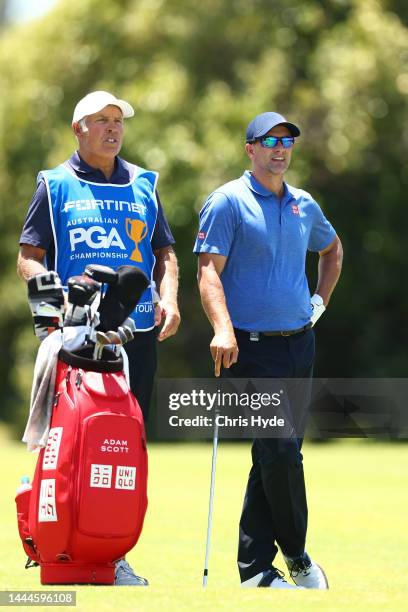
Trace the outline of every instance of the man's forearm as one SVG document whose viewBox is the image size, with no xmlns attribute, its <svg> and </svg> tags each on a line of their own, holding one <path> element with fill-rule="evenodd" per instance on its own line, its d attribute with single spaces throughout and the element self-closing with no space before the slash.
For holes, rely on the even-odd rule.
<svg viewBox="0 0 408 612">
<path fill-rule="evenodd" d="M 161 299 L 166 302 L 170 302 L 177 303 L 178 281 L 178 270 L 177 259 L 172 247 L 165 248 L 158 250 L 156 254 L 156 263 L 153 276 Z"/>
<path fill-rule="evenodd" d="M 28 258 L 24 257 L 19 254 L 17 262 L 17 271 L 19 275 L 22 279 L 27 280 L 33 276 L 37 274 L 45 273 L 47 271 L 43 264 L 33 258 Z"/>
<path fill-rule="evenodd" d="M 178 269 L 176 256 L 171 246 L 155 251 L 156 263 L 154 270 L 154 278 L 160 297 L 159 305 L 157 305 L 155 317 L 155 324 L 159 325 L 164 316 L 164 323 L 157 340 L 162 341 L 176 333 L 180 323 L 180 315 L 177 303 L 178 279 Z"/>
<path fill-rule="evenodd" d="M 233 331 L 232 323 L 228 311 L 223 287 L 220 279 L 217 273 L 214 269 L 202 268 L 199 278 L 199 289 L 203 308 L 214 330 L 215 334 L 227 331 Z"/>
<path fill-rule="evenodd" d="M 341 243 L 338 239 L 333 248 L 327 252 L 320 255 L 318 267 L 318 281 L 316 291 L 316 293 L 322 297 L 325 307 L 327 305 L 340 276 L 342 266 L 343 252 Z"/>
<path fill-rule="evenodd" d="M 237 362 L 239 351 L 232 324 L 228 311 L 224 291 L 220 277 L 228 257 L 212 254 L 199 254 L 198 282 L 199 289 L 204 310 L 214 330 L 214 336 L 210 344 L 210 350 L 214 363 L 214 373 L 216 377 L 220 376 L 222 367 L 227 369 Z"/>
</svg>

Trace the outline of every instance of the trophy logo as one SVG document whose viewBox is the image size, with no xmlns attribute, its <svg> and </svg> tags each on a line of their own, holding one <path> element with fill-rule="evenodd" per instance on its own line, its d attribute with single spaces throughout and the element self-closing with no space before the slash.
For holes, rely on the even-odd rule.
<svg viewBox="0 0 408 612">
<path fill-rule="evenodd" d="M 125 226 L 126 232 L 128 236 L 134 243 L 135 247 L 130 256 L 130 260 L 137 262 L 142 262 L 143 260 L 141 253 L 138 247 L 139 243 L 147 236 L 148 230 L 146 223 L 138 219 L 125 218 Z"/>
</svg>

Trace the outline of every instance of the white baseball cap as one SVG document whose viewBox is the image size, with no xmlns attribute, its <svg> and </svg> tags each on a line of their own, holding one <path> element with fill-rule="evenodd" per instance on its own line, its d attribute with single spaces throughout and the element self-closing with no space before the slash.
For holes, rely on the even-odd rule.
<svg viewBox="0 0 408 612">
<path fill-rule="evenodd" d="M 74 110 L 72 124 L 79 122 L 80 120 L 89 115 L 96 113 L 109 105 L 117 106 L 121 111 L 124 118 L 129 118 L 134 116 L 134 108 L 127 102 L 117 98 L 111 93 L 104 91 L 96 91 L 88 94 L 78 102 Z"/>
</svg>

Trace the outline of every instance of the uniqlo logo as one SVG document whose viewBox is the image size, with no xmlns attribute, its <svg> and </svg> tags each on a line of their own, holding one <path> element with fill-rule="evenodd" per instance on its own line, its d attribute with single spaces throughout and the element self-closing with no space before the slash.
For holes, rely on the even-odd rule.
<svg viewBox="0 0 408 612">
<path fill-rule="evenodd" d="M 112 465 L 96 464 L 91 464 L 90 487 L 99 488 L 110 488 L 112 480 Z"/>
<path fill-rule="evenodd" d="M 292 205 L 292 210 L 293 214 L 299 215 L 299 209 L 298 205 Z"/>
<path fill-rule="evenodd" d="M 63 431 L 63 427 L 56 427 L 50 429 L 46 446 L 43 457 L 43 461 L 42 466 L 43 470 L 52 470 L 56 469 L 61 441 Z"/>
<path fill-rule="evenodd" d="M 199 240 L 204 240 L 206 236 L 206 233 L 201 231 L 202 232 L 199 232 L 197 236 Z"/>
<path fill-rule="evenodd" d="M 126 466 L 117 466 L 116 471 L 115 489 L 121 489 L 134 490 L 136 487 L 136 467 Z"/>
<path fill-rule="evenodd" d="M 56 504 L 55 495 L 55 479 L 45 479 L 41 481 L 40 492 L 39 507 L 38 522 L 56 522 L 57 520 Z"/>
</svg>

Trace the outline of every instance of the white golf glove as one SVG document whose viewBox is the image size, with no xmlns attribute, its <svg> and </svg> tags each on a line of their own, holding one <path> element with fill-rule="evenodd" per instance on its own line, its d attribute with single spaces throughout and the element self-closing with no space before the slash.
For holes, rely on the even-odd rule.
<svg viewBox="0 0 408 612">
<path fill-rule="evenodd" d="M 318 320 L 322 315 L 326 309 L 324 305 L 323 300 L 321 296 L 317 294 L 314 294 L 311 298 L 311 304 L 313 311 L 311 318 L 312 327 L 315 325 Z"/>
</svg>

